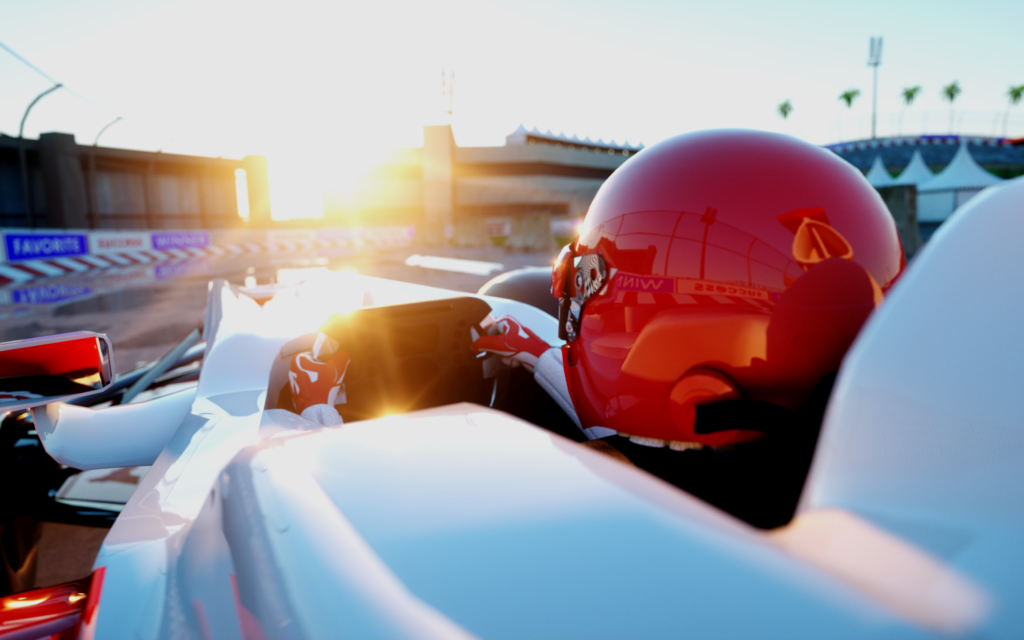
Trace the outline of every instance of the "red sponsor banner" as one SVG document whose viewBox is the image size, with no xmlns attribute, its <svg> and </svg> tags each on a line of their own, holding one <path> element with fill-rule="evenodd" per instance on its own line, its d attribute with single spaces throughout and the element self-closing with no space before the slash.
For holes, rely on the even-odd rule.
<svg viewBox="0 0 1024 640">
<path fill-rule="evenodd" d="M 616 278 L 616 290 L 621 291 L 629 291 L 659 293 L 674 293 L 674 279 L 665 277 L 634 275 L 635 274 L 619 273 Z"/>
<path fill-rule="evenodd" d="M 91 254 L 140 250 L 147 250 L 151 248 L 149 234 L 142 232 L 90 232 Z"/>
<path fill-rule="evenodd" d="M 676 292 L 680 294 L 693 294 L 714 295 L 735 296 L 767 301 L 771 299 L 771 292 L 741 285 L 694 279 L 676 279 Z"/>
</svg>

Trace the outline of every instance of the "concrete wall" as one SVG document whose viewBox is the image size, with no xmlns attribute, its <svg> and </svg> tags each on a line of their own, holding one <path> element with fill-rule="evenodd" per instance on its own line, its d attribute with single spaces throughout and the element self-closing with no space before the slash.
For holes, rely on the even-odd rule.
<svg viewBox="0 0 1024 640">
<path fill-rule="evenodd" d="M 424 130 L 424 143 L 422 155 L 422 186 L 423 218 L 419 225 L 421 238 L 428 245 L 439 244 L 451 238 L 454 232 L 454 185 L 453 165 L 455 154 L 455 143 L 450 126 L 426 126 Z"/>
<path fill-rule="evenodd" d="M 895 221 L 905 253 L 908 258 L 914 255 L 922 245 L 922 240 L 919 228 L 918 215 L 918 195 L 915 185 L 878 188 L 879 192 Z"/>
<path fill-rule="evenodd" d="M 88 226 L 88 205 L 85 181 L 74 136 L 70 134 L 60 133 L 44 133 L 40 137 L 38 146 L 46 191 L 47 221 L 51 227 L 80 228 Z"/>
<path fill-rule="evenodd" d="M 246 173 L 249 213 L 250 223 L 256 226 L 268 226 L 272 223 L 268 171 L 266 157 L 250 155 L 245 157 L 243 161 L 243 167 Z"/>
</svg>

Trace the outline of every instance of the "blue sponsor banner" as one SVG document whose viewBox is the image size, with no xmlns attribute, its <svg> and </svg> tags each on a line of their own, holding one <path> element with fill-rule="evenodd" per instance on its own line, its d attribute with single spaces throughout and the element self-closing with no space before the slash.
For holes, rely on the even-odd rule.
<svg viewBox="0 0 1024 640">
<path fill-rule="evenodd" d="M 201 248 L 209 245 L 209 234 L 205 232 L 159 232 L 152 234 L 152 243 L 153 249 L 159 250 L 176 249 Z"/>
<path fill-rule="evenodd" d="M 31 234 L 5 233 L 4 238 L 7 258 L 10 262 L 34 259 L 43 259 L 84 255 L 88 253 L 89 245 L 86 234 Z"/>
<path fill-rule="evenodd" d="M 17 288 L 11 291 L 11 302 L 17 304 L 49 304 L 79 298 L 91 294 L 92 290 L 88 287 L 77 285 L 56 284 Z"/>
<path fill-rule="evenodd" d="M 192 260 L 181 262 L 175 262 L 168 264 L 157 264 L 154 268 L 154 274 L 157 280 L 166 280 L 178 277 L 211 273 L 213 269 L 211 259 L 203 258 L 205 259 Z"/>
</svg>

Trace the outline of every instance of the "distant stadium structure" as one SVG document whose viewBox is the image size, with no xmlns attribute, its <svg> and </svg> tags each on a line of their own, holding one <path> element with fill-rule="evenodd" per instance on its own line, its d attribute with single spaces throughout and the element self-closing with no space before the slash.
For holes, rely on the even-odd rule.
<svg viewBox="0 0 1024 640">
<path fill-rule="evenodd" d="M 885 138 L 828 145 L 829 149 L 866 173 L 866 177 L 882 194 L 898 222 L 905 217 L 905 224 L 915 226 L 924 241 L 963 204 L 986 187 L 1008 178 L 1024 175 L 1024 140 L 970 136 L 943 135 Z M 913 238 L 904 235 L 904 244 L 916 249 Z"/>
<path fill-rule="evenodd" d="M 950 163 L 961 146 L 966 146 L 972 157 L 982 168 L 1002 178 L 1009 178 L 1024 174 L 1024 139 L 1015 140 L 989 137 L 948 135 L 923 135 L 882 138 L 833 144 L 825 146 L 863 172 L 870 171 L 876 157 L 880 157 L 883 165 L 891 173 L 900 173 L 910 162 L 915 152 L 919 152 L 923 161 L 933 172 L 940 170 Z"/>
</svg>

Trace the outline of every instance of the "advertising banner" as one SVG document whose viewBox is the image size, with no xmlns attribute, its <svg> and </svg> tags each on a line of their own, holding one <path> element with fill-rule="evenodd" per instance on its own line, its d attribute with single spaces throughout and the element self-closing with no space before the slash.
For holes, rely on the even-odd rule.
<svg viewBox="0 0 1024 640">
<path fill-rule="evenodd" d="M 364 240 L 372 246 L 402 246 L 411 244 L 415 232 L 415 228 L 411 226 L 390 226 L 388 227 L 370 227 L 365 229 L 363 234 Z"/>
<path fill-rule="evenodd" d="M 155 232 L 151 234 L 152 240 L 152 248 L 158 250 L 201 248 L 207 247 L 210 243 L 209 234 L 203 231 L 196 232 L 183 231 L 176 232 Z"/>
<path fill-rule="evenodd" d="M 92 294 L 92 289 L 85 286 L 70 284 L 52 284 L 50 285 L 39 285 L 15 288 L 10 291 L 11 302 L 15 304 L 49 304 L 67 301 Z"/>
<path fill-rule="evenodd" d="M 363 228 L 343 228 L 331 228 L 316 230 L 316 239 L 332 242 L 346 246 L 357 246 L 361 245 L 363 236 Z"/>
<path fill-rule="evenodd" d="M 268 231 L 259 229 L 226 229 L 216 230 L 217 229 L 208 231 L 210 238 L 211 245 L 222 246 L 231 244 L 240 245 L 244 245 L 249 243 L 260 244 L 267 242 L 269 233 Z"/>
<path fill-rule="evenodd" d="M 315 229 L 287 229 L 285 230 L 273 230 L 269 232 L 269 240 L 273 242 L 288 241 L 314 241 L 318 235 Z"/>
<path fill-rule="evenodd" d="M 207 275 L 213 273 L 213 261 L 208 258 L 200 258 L 202 259 L 189 260 L 182 262 L 173 262 L 166 264 L 157 264 L 154 268 L 154 273 L 156 280 L 161 281 L 187 276 L 200 275 Z"/>
<path fill-rule="evenodd" d="M 89 276 L 86 282 L 98 292 L 115 291 L 138 285 L 144 285 L 153 281 L 154 275 L 154 268 L 145 266 L 132 267 L 99 272 L 95 275 Z"/>
<path fill-rule="evenodd" d="M 90 240 L 90 247 L 93 254 L 100 254 L 151 249 L 150 234 L 146 232 L 91 232 L 89 236 Z"/>
<path fill-rule="evenodd" d="M 89 245 L 87 235 L 83 233 L 4 233 L 4 245 L 7 261 L 14 262 L 36 259 L 46 259 L 84 255 L 89 253 Z"/>
</svg>

